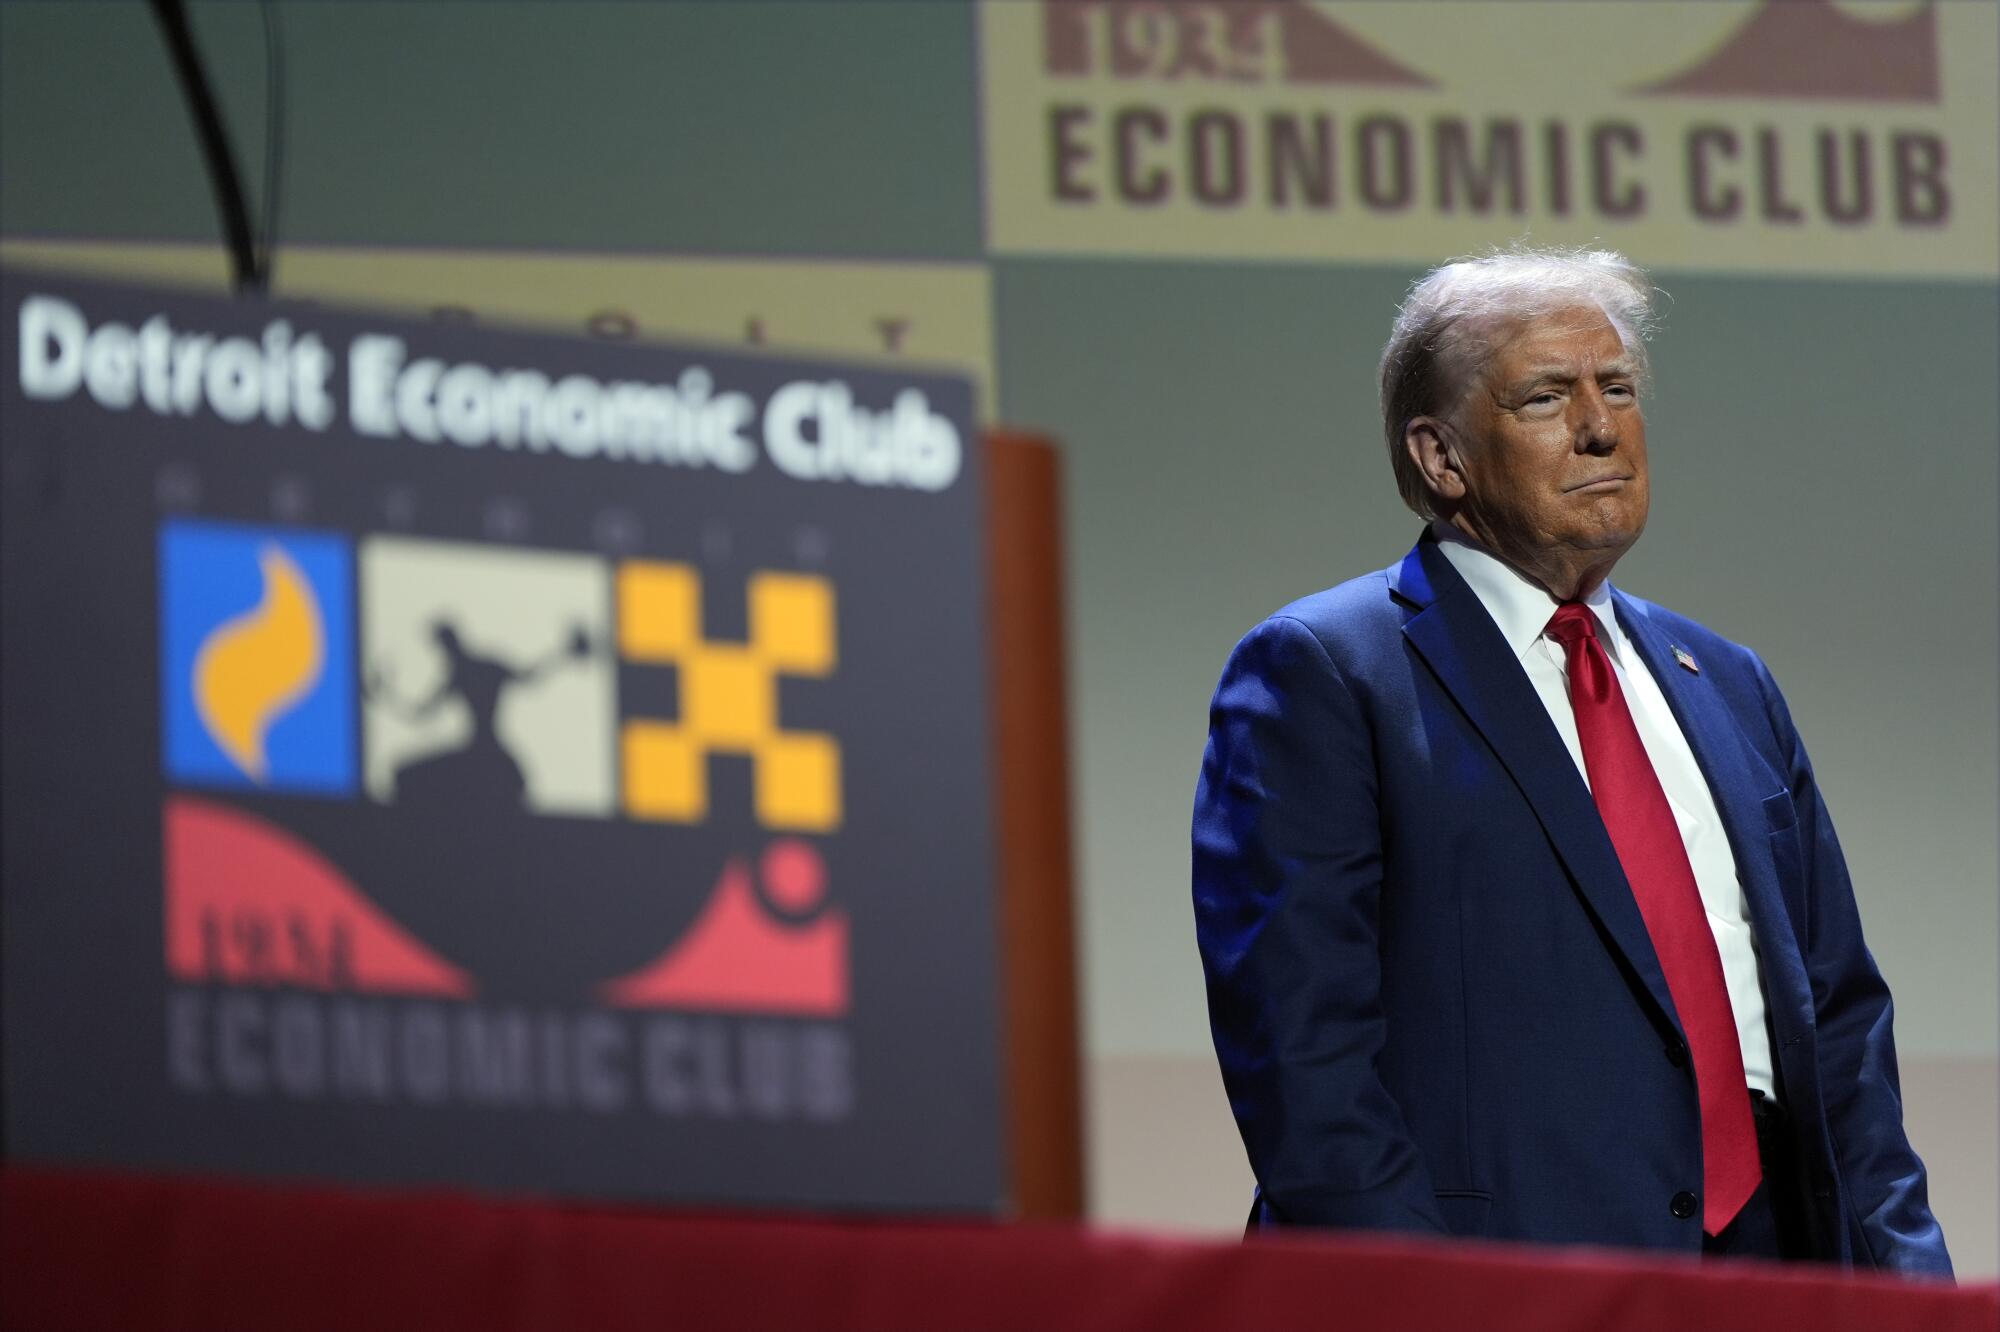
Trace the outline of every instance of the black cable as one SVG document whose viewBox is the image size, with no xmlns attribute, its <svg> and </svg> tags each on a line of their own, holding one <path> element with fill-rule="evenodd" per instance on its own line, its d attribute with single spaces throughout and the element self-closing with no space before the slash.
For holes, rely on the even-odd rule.
<svg viewBox="0 0 2000 1332">
<path fill-rule="evenodd" d="M 164 38 L 191 115 L 214 195 L 232 265 L 233 283 L 237 289 L 261 292 L 266 289 L 268 274 L 260 264 L 232 150 L 191 34 L 183 0 L 151 0 L 150 6 Z"/>
<path fill-rule="evenodd" d="M 282 34 L 275 0 L 263 0 L 260 5 L 265 43 L 265 139 L 262 215 L 259 239 L 259 266 L 263 289 L 268 291 L 274 271 L 274 252 L 278 237 L 285 137 L 284 70 Z"/>
</svg>

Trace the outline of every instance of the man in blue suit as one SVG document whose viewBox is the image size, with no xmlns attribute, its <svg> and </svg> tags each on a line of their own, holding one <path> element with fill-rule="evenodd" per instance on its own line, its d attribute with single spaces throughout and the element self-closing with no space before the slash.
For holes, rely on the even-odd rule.
<svg viewBox="0 0 2000 1332">
<path fill-rule="evenodd" d="M 1842 853 L 1784 700 L 1758 656 L 1685 618 L 1614 589 L 1606 577 L 1643 529 L 1650 500 L 1642 407 L 1652 287 L 1618 254 L 1522 248 L 1443 266 L 1416 285 L 1397 320 L 1381 366 L 1386 439 L 1403 498 L 1430 526 L 1401 563 L 1287 606 L 1253 630 L 1234 651 L 1215 695 L 1194 815 L 1194 901 L 1218 1060 L 1260 1189 L 1253 1224 L 1359 1228 L 1757 1256 L 1946 1275 L 1951 1266 L 1902 1117 L 1888 991 L 1867 950 Z"/>
</svg>

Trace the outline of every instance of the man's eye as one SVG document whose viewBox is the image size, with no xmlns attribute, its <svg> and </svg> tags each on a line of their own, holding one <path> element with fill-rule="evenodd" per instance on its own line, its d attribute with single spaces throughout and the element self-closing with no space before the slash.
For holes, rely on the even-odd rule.
<svg viewBox="0 0 2000 1332">
<path fill-rule="evenodd" d="M 1615 395 L 1628 399 L 1635 395 L 1631 386 L 1623 384 L 1613 384 L 1607 386 L 1603 391 L 1608 396 Z"/>
</svg>

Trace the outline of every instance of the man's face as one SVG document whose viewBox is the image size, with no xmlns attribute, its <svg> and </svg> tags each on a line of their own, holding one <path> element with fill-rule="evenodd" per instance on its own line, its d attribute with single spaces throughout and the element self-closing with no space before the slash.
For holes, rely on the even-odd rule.
<svg viewBox="0 0 2000 1332">
<path fill-rule="evenodd" d="M 1467 490 L 1461 513 L 1477 538 L 1523 567 L 1534 571 L 1552 558 L 1590 558 L 1585 552 L 1601 552 L 1615 560 L 1643 531 L 1649 505 L 1645 427 L 1637 392 L 1637 360 L 1628 354 L 1616 327 L 1593 305 L 1511 322 L 1494 331 L 1494 348 L 1456 417 L 1466 440 L 1461 466 Z"/>
</svg>

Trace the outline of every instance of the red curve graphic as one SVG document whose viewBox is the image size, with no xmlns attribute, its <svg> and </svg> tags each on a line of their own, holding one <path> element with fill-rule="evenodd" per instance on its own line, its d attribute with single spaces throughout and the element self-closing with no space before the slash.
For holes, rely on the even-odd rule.
<svg viewBox="0 0 2000 1332">
<path fill-rule="evenodd" d="M 617 1007 L 668 1007 L 830 1017 L 846 1013 L 849 1007 L 848 922 L 845 913 L 833 908 L 806 926 L 778 923 L 757 903 L 744 862 L 729 861 L 705 909 L 682 937 L 653 963 L 598 987 L 601 999 Z"/>
<path fill-rule="evenodd" d="M 187 796 L 169 797 L 164 811 L 166 967 L 171 975 L 185 981 L 269 985 L 467 998 L 475 991 L 470 976 L 443 960 L 397 924 L 318 851 L 277 826 L 223 804 Z"/>
<path fill-rule="evenodd" d="M 1936 10 L 1931 4 L 1894 21 L 1873 22 L 1849 16 L 1827 0 L 1768 0 L 1708 56 L 1682 72 L 1635 91 L 1654 94 L 1733 95 L 1864 101 L 1937 101 L 1940 93 Z"/>
</svg>

